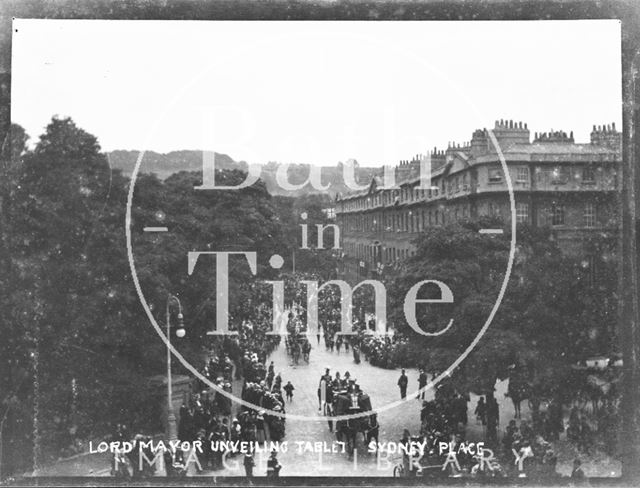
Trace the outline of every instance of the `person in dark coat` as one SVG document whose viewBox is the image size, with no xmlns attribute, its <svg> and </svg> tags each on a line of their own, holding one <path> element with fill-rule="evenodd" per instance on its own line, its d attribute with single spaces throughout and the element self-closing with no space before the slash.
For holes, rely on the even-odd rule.
<svg viewBox="0 0 640 488">
<path fill-rule="evenodd" d="M 244 457 L 243 464 L 244 464 L 245 472 L 247 478 L 253 478 L 253 469 L 255 466 L 255 462 L 251 453 L 246 453 Z"/>
<path fill-rule="evenodd" d="M 183 465 L 184 461 L 183 452 L 179 449 L 174 451 L 171 449 L 166 449 L 163 456 L 164 456 L 165 472 L 167 477 L 174 477 L 179 475 L 179 467 Z"/>
<path fill-rule="evenodd" d="M 267 463 L 267 478 L 279 478 L 279 473 L 282 466 L 280 464 L 277 458 L 277 451 L 274 449 L 271 453 L 271 455 Z"/>
<path fill-rule="evenodd" d="M 291 402 L 293 397 L 294 386 L 292 385 L 291 381 L 287 381 L 289 382 L 284 386 L 283 390 L 284 389 L 286 393 L 286 397 L 289 402 Z"/>
<path fill-rule="evenodd" d="M 178 439 L 185 441 L 190 441 L 191 439 L 190 430 L 191 432 L 191 414 L 184 400 L 179 410 L 178 433 Z"/>
<path fill-rule="evenodd" d="M 360 364 L 361 361 L 360 356 L 360 350 L 358 345 L 356 344 L 355 343 L 352 347 L 352 352 L 355 364 Z"/>
<path fill-rule="evenodd" d="M 405 369 L 402 369 L 401 375 L 397 383 L 400 389 L 401 399 L 402 399 L 406 398 L 406 394 L 408 383 L 408 378 L 405 373 Z"/>
<path fill-rule="evenodd" d="M 143 436 L 141 434 L 137 434 L 134 439 L 133 448 L 127 455 L 128 458 L 132 467 L 132 477 L 136 478 L 140 477 L 142 473 L 138 460 L 140 449 L 140 442 L 144 440 Z"/>
<path fill-rule="evenodd" d="M 420 390 L 424 388 L 426 386 L 427 382 L 427 376 L 423 369 L 420 369 L 420 373 L 418 379 L 418 386 Z M 426 391 L 422 391 L 418 396 L 417 399 L 420 400 L 424 400 L 426 397 Z"/>
<path fill-rule="evenodd" d="M 167 477 L 172 477 L 176 475 L 176 471 L 173 465 L 173 457 L 171 452 L 169 449 L 165 449 L 163 456 L 163 458 L 165 469 L 165 473 Z"/>
</svg>

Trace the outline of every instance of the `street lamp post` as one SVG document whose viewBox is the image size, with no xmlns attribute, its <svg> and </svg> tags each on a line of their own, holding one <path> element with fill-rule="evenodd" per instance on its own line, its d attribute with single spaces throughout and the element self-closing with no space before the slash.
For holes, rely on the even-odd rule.
<svg viewBox="0 0 640 488">
<path fill-rule="evenodd" d="M 178 306 L 178 328 L 176 331 L 176 336 L 180 338 L 184 337 L 185 331 L 183 321 L 182 307 L 180 301 L 176 296 L 169 294 L 166 306 L 166 327 L 167 349 L 167 382 L 168 406 L 167 427 L 169 440 L 177 440 L 177 429 L 176 418 L 173 406 L 172 395 L 171 351 L 171 336 L 170 313 L 170 307 L 172 302 L 175 302 Z"/>
</svg>

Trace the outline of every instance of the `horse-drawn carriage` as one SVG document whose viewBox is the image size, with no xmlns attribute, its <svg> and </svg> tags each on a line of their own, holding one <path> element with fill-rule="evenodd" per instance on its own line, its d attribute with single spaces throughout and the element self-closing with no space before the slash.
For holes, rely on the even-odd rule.
<svg viewBox="0 0 640 488">
<path fill-rule="evenodd" d="M 335 417 L 373 412 L 369 395 L 359 391 L 352 385 L 347 389 L 334 390 L 330 383 L 326 388 L 324 407 L 324 414 L 329 417 L 328 421 L 330 429 L 335 430 L 337 441 L 345 442 L 347 452 L 351 455 L 356 445 L 358 433 L 362 435 L 366 445 L 373 439 L 378 440 L 379 427 L 376 413 L 333 421 L 330 417 Z"/>
<path fill-rule="evenodd" d="M 299 333 L 293 333 L 286 337 L 285 344 L 287 353 L 292 359 L 294 364 L 299 364 L 300 358 L 302 358 L 308 365 L 309 361 L 311 348 L 311 344 L 306 336 Z"/>
</svg>

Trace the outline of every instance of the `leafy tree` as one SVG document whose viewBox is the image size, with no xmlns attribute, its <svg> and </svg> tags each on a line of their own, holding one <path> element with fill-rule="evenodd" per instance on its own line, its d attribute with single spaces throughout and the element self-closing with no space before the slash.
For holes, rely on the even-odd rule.
<svg viewBox="0 0 640 488">
<path fill-rule="evenodd" d="M 606 237 L 597 237 L 586 243 L 596 256 L 606 257 L 590 262 L 562 253 L 549 229 L 542 229 L 519 225 L 514 266 L 505 295 L 489 329 L 460 368 L 455 372 L 454 379 L 461 388 L 478 392 L 491 391 L 496 380 L 508 378 L 515 370 L 525 370 L 530 384 L 545 385 L 542 389 L 549 397 L 562 388 L 560 379 L 567 377 L 571 365 L 594 354 L 611 354 L 615 348 L 615 276 L 613 243 Z M 407 354 L 414 362 L 441 372 L 468 347 L 486 321 L 496 301 L 506 268 L 510 237 L 508 231 L 500 236 L 478 235 L 477 228 L 500 226 L 499 222 L 479 221 L 428 229 L 417 241 L 417 252 L 403 264 L 398 274 L 389 280 L 390 316 L 401 338 L 405 338 L 414 351 Z M 404 316 L 403 303 L 408 289 L 419 281 L 427 279 L 440 280 L 452 289 L 454 305 L 418 305 L 416 316 L 423 330 L 433 332 L 443 329 L 451 318 L 455 321 L 449 331 L 438 337 L 423 337 L 409 327 Z M 439 298 L 439 291 L 434 287 L 419 294 L 417 298 Z"/>
<path fill-rule="evenodd" d="M 117 170 L 112 171 L 95 137 L 78 127 L 71 119 L 53 119 L 32 151 L 14 149 L 22 158 L 3 163 L 3 171 L 13 176 L 3 180 L 3 209 L 2 261 L 10 272 L 1 276 L 3 308 L 9 312 L 2 317 L 3 339 L 3 368 L 14 372 L 1 378 L 14 378 L 3 385 L 3 391 L 13 392 L 26 374 L 29 380 L 21 383 L 32 386 L 34 377 L 39 378 L 38 413 L 33 412 L 32 390 L 22 391 L 23 432 L 10 431 L 11 442 L 25 442 L 36 418 L 42 455 L 38 462 L 70 451 L 75 441 L 108 434 L 113 423 L 124 422 L 136 429 L 155 432 L 159 427 L 158 405 L 149 386 L 149 376 L 165 373 L 164 345 L 149 325 L 131 281 L 123 226 L 129 181 Z M 200 364 L 207 331 L 215 324 L 215 275 L 212 262 L 199 264 L 193 276 L 187 276 L 187 252 L 195 250 L 232 250 L 257 251 L 259 260 L 258 276 L 252 276 L 246 263 L 232 258 L 230 277 L 230 312 L 232 328 L 254 311 L 246 308 L 256 291 L 249 284 L 277 275 L 266 263 L 271 255 L 280 251 L 286 240 L 274 201 L 261 183 L 238 191 L 193 192 L 201 177 L 195 173 L 181 172 L 163 181 L 151 174 L 141 174 L 136 183 L 132 210 L 134 255 L 141 284 L 161 326 L 168 293 L 179 295 L 184 307 L 187 337 L 174 343 L 192 364 Z M 242 181 L 246 175 L 236 170 L 223 172 L 220 180 L 230 183 Z M 146 225 L 166 225 L 171 232 L 154 235 L 141 232 Z M 24 131 L 16 130 L 14 140 L 25 143 Z M 6 405 L 16 405 L 12 395 L 3 399 Z M 32 454 L 20 451 L 26 460 Z M 176 374 L 181 368 L 174 362 Z"/>
<path fill-rule="evenodd" d="M 26 316 L 36 311 L 30 290 L 34 284 L 34 277 L 28 272 L 33 268 L 22 259 L 14 254 L 20 238 L 13 233 L 16 217 L 20 211 L 20 206 L 15 204 L 16 194 L 20 187 L 20 179 L 23 166 L 22 158 L 27 150 L 28 137 L 22 127 L 13 123 L 0 151 L 0 311 L 0 333 L 2 337 L 0 344 L 0 440 L 3 448 L 0 466 L 13 466 L 26 469 L 29 465 L 32 426 L 30 412 L 33 402 L 30 360 L 33 343 L 33 326 Z M 8 473 L 4 469 L 3 476 Z"/>
</svg>

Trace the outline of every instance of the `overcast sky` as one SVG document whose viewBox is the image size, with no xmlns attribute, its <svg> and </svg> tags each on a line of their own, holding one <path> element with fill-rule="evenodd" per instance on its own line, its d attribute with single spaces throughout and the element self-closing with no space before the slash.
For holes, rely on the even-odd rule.
<svg viewBox="0 0 640 488">
<path fill-rule="evenodd" d="M 455 141 L 468 141 L 474 128 L 491 127 L 497 118 L 527 122 L 531 131 L 573 130 L 578 142 L 588 142 L 592 124 L 614 123 L 621 127 L 620 25 L 618 21 L 445 22 L 258 22 L 15 20 L 13 36 L 12 119 L 36 139 L 54 114 L 71 116 L 79 126 L 97 136 L 104 150 L 141 149 L 164 152 L 183 149 L 210 149 L 256 163 L 271 161 L 330 165 L 353 158 L 365 165 L 389 164 Z"/>
</svg>

